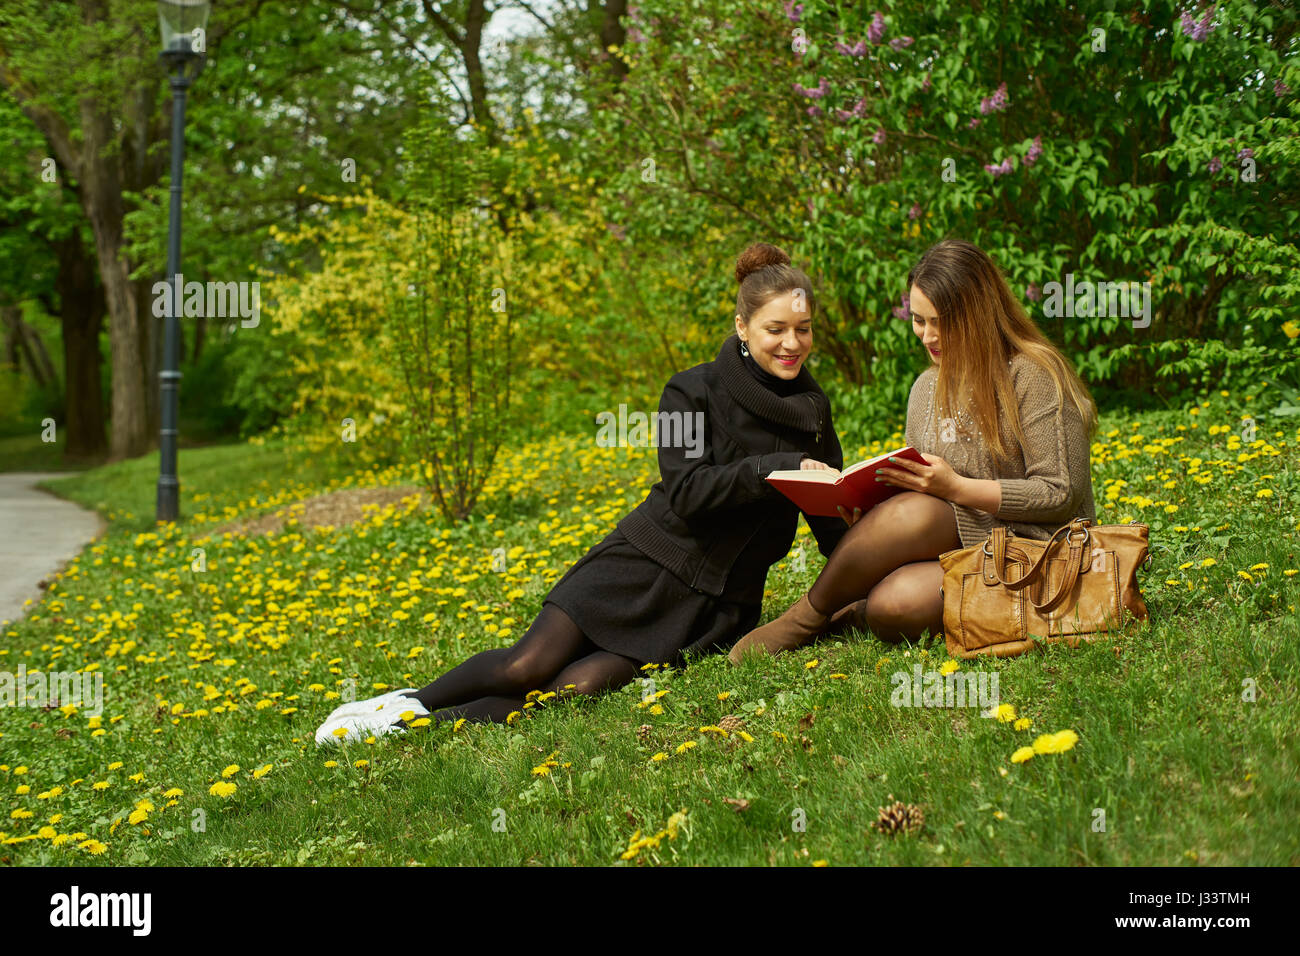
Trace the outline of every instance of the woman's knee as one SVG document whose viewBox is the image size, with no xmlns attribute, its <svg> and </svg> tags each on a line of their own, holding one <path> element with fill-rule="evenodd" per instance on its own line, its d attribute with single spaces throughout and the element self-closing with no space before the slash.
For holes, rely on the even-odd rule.
<svg viewBox="0 0 1300 956">
<path fill-rule="evenodd" d="M 887 527 L 896 529 L 901 526 L 910 527 L 926 526 L 953 518 L 951 506 L 946 500 L 926 493 L 911 491 L 903 491 L 888 498 L 869 513 L 875 515 Z"/>
<path fill-rule="evenodd" d="M 501 656 L 498 667 L 500 688 L 503 692 L 516 693 L 523 693 L 529 690 L 541 688 L 563 665 L 550 666 L 551 663 L 531 649 L 516 645 L 510 648 L 498 649 Z"/>
<path fill-rule="evenodd" d="M 561 671 L 554 679 L 551 689 L 563 695 L 594 695 L 621 687 L 633 680 L 639 669 L 636 662 L 613 653 L 601 651 L 588 656 Z"/>
<path fill-rule="evenodd" d="M 934 634 L 942 619 L 942 600 L 937 591 L 933 595 L 916 585 L 920 582 L 914 581 L 903 584 L 886 579 L 868 594 L 865 612 L 867 624 L 873 634 L 885 641 L 896 642 L 904 639 L 915 640 L 928 630 Z"/>
</svg>

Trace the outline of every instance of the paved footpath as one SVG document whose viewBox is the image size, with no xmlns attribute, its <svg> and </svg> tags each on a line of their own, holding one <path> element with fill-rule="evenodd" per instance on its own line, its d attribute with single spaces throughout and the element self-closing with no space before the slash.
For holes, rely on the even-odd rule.
<svg viewBox="0 0 1300 956">
<path fill-rule="evenodd" d="M 18 619 L 30 610 L 45 592 L 37 585 L 60 571 L 105 525 L 96 513 L 36 488 L 38 482 L 71 474 L 70 473 L 0 473 L 0 623 Z"/>
</svg>

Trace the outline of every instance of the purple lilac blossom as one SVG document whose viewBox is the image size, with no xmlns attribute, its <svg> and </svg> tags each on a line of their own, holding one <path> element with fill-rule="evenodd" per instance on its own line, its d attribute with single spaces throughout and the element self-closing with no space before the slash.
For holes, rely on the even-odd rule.
<svg viewBox="0 0 1300 956">
<path fill-rule="evenodd" d="M 1040 135 L 1035 137 L 1030 147 L 1022 161 L 1022 166 L 1031 166 L 1040 157 L 1043 151 L 1042 146 L 1042 137 Z"/>
<path fill-rule="evenodd" d="M 866 101 L 865 97 L 859 99 L 851 110 L 836 109 L 836 115 L 840 120 L 845 121 L 854 118 L 859 118 L 865 113 Z"/>
<path fill-rule="evenodd" d="M 830 85 L 827 78 L 821 77 L 817 88 L 807 88 L 802 86 L 796 82 L 793 85 L 795 92 L 810 99 L 822 99 L 830 89 Z"/>
<path fill-rule="evenodd" d="M 873 45 L 878 45 L 882 42 L 886 29 L 885 22 L 883 16 L 879 11 L 874 11 L 868 30 L 868 38 Z"/>
<path fill-rule="evenodd" d="M 910 312 L 910 304 L 908 295 L 905 293 L 901 295 L 900 305 L 892 310 L 894 316 L 899 319 L 903 320 L 907 319 Z"/>
<path fill-rule="evenodd" d="M 1199 20 L 1196 20 L 1191 12 L 1185 10 L 1180 17 L 1180 23 L 1183 34 L 1190 37 L 1194 42 L 1204 42 L 1216 27 L 1213 21 L 1216 4 L 1211 3 Z"/>
<path fill-rule="evenodd" d="M 984 115 L 1005 109 L 1009 102 L 1007 95 L 1007 87 L 1005 81 L 997 89 L 991 97 L 981 99 L 979 107 L 980 113 Z"/>
</svg>

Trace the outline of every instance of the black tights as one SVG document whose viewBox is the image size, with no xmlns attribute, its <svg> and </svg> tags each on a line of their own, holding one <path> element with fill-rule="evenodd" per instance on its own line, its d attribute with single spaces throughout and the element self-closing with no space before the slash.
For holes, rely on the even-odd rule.
<svg viewBox="0 0 1300 956">
<path fill-rule="evenodd" d="M 637 675 L 640 666 L 635 660 L 600 649 L 580 631 L 570 617 L 554 604 L 546 603 L 524 636 L 511 647 L 481 651 L 412 695 L 430 712 L 431 719 L 444 721 L 462 718 L 475 722 L 504 722 L 512 711 L 523 711 L 526 693 L 534 689 L 561 694 L 595 694 L 625 685 Z"/>
</svg>

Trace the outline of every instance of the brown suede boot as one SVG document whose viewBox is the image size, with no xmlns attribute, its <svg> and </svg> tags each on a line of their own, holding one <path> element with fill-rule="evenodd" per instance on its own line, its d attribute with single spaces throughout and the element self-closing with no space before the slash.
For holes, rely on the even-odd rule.
<svg viewBox="0 0 1300 956">
<path fill-rule="evenodd" d="M 814 609 L 805 593 L 781 616 L 769 623 L 752 631 L 739 640 L 728 656 L 732 664 L 738 664 L 746 653 L 773 654 L 803 646 L 810 643 L 824 630 L 830 618 Z"/>
<path fill-rule="evenodd" d="M 846 606 L 833 614 L 821 636 L 838 636 L 854 630 L 864 634 L 869 632 L 866 614 L 867 601 L 865 598 Z"/>
</svg>

